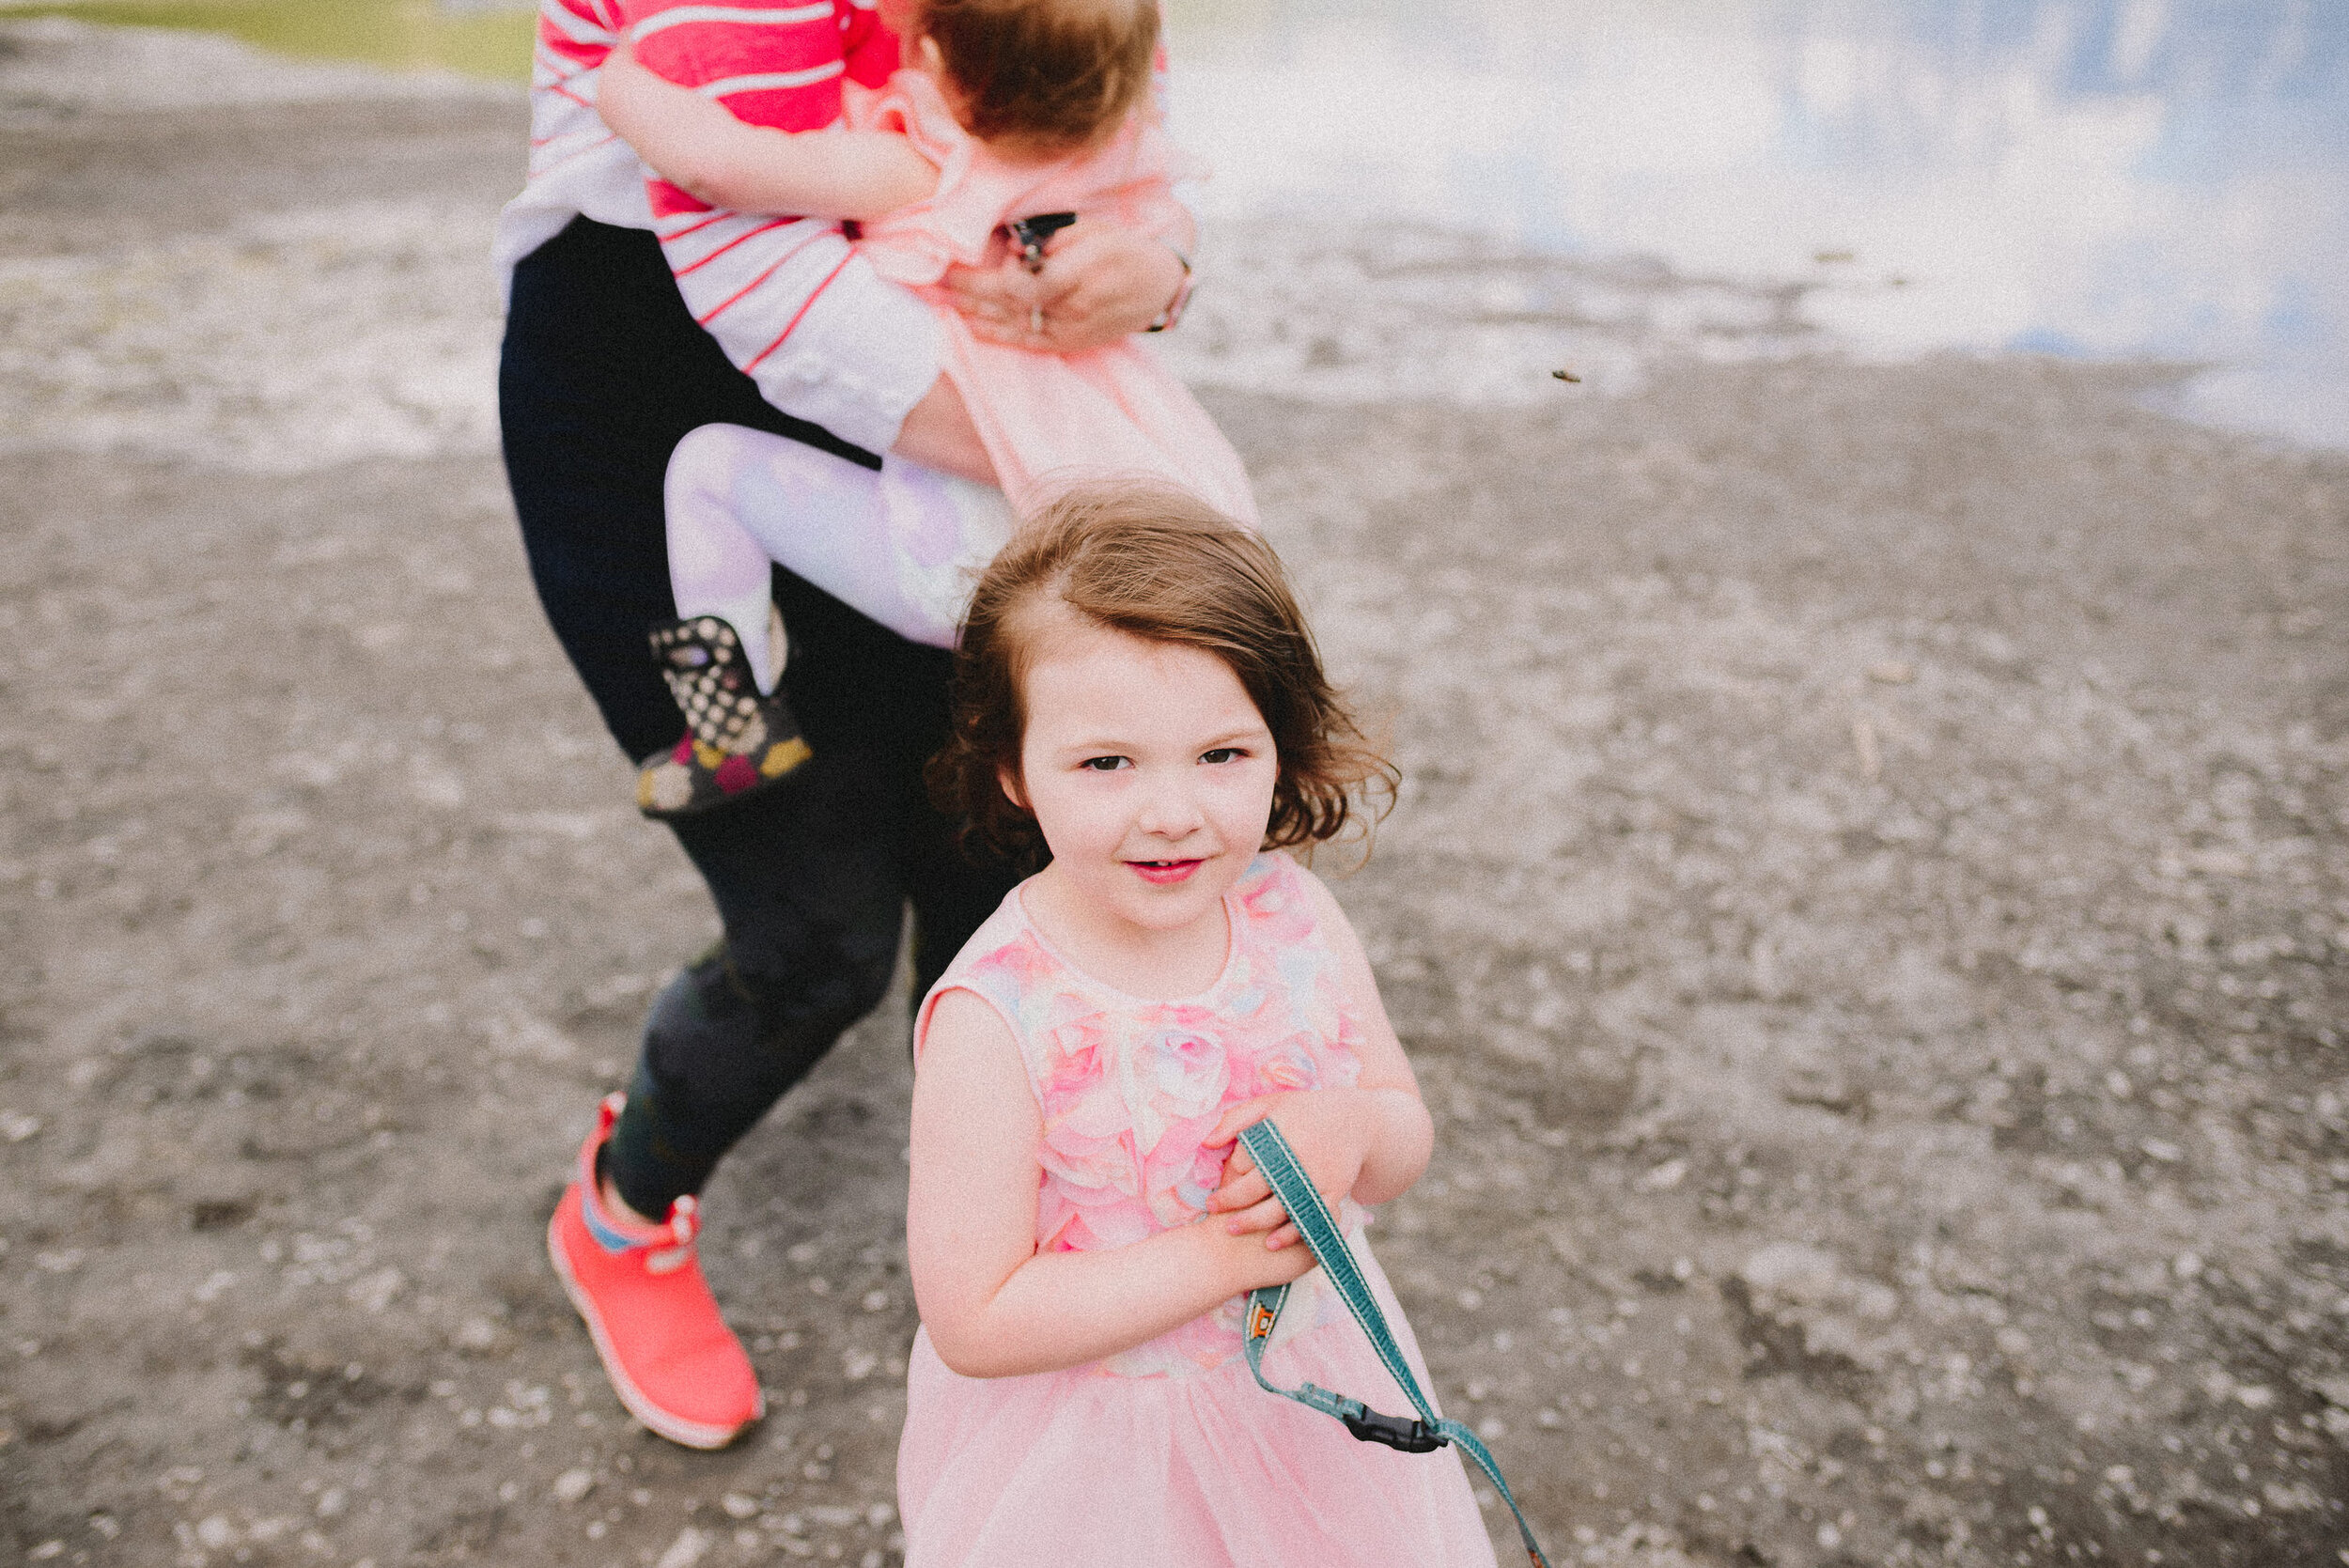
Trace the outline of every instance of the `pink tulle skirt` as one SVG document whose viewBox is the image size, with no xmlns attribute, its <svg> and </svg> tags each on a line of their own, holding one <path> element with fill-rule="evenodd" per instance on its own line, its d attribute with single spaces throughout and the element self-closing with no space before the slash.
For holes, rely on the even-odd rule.
<svg viewBox="0 0 2349 1568">
<path fill-rule="evenodd" d="M 909 1568 L 1002 1568 L 1146 1562 L 1156 1568 L 1263 1568 L 1327 1564 L 1363 1568 L 1491 1568 L 1496 1561 L 1460 1460 L 1451 1450 L 1410 1455 L 1355 1439 L 1339 1421 L 1259 1389 L 1237 1349 L 1216 1365 L 1128 1376 L 1097 1363 L 1056 1373 L 986 1380 L 960 1376 L 939 1360 L 925 1331 L 916 1334 L 909 1367 L 909 1407 L 897 1468 Z M 1410 1406 L 1333 1294 L 1301 1284 L 1265 1360 L 1267 1375 L 1285 1388 L 1309 1380 L 1390 1414 L 1409 1414 Z M 1414 1339 L 1375 1259 L 1357 1253 L 1423 1388 L 1427 1377 Z M 1202 1337 L 1192 1325 L 1167 1337 L 1194 1356 Z M 1293 1333 L 1287 1319 L 1303 1308 L 1304 1324 Z M 1212 1316 L 1238 1321 L 1230 1307 Z"/>
</svg>

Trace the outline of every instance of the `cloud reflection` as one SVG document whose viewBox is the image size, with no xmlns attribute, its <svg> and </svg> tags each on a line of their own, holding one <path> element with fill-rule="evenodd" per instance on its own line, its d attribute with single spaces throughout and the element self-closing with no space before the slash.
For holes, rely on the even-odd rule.
<svg viewBox="0 0 2349 1568">
<path fill-rule="evenodd" d="M 2167 359 L 2217 366 L 2180 394 L 2190 412 L 2316 442 L 2349 442 L 2349 6 L 2295 0 L 1716 0 L 1674 6 L 1501 0 L 1173 2 L 1178 132 L 1218 164 L 1206 206 L 1219 220 L 1434 224 L 1565 256 L 1656 256 L 1682 274 L 1818 283 L 1801 296 L 1802 317 L 1857 352 L 1901 355 L 1948 348 Z"/>
</svg>

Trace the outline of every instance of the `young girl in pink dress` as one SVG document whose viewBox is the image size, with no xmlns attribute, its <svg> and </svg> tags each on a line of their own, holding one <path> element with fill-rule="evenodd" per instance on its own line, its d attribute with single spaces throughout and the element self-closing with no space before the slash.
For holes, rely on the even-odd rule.
<svg viewBox="0 0 2349 1568">
<path fill-rule="evenodd" d="M 1359 784 L 1386 776 L 1325 681 L 1312 640 L 1269 547 L 1186 495 L 1128 487 L 1086 490 L 1054 503 L 996 558 L 978 584 L 960 640 L 955 736 L 932 775 L 981 834 L 1007 851 L 1050 852 L 948 967 L 918 1013 L 908 1229 L 911 1280 L 920 1312 L 898 1470 L 909 1568 L 1145 1562 L 1175 1568 L 1323 1564 L 1489 1567 L 1495 1560 L 1459 1459 L 1358 1443 L 1339 1422 L 1259 1389 L 1241 1351 L 1246 1291 L 1296 1281 L 1265 1374 L 1284 1388 L 1308 1380 L 1387 1409 L 1405 1408 L 1401 1393 L 1235 1141 L 1252 1122 L 1272 1118 L 1330 1203 L 1415 1372 L 1426 1378 L 1412 1335 L 1361 1234 L 1365 1210 L 1408 1189 L 1429 1159 L 1432 1127 L 1357 939 L 1326 887 L 1283 850 L 1340 833 Z"/>
<path fill-rule="evenodd" d="M 762 318 L 757 290 L 798 255 L 792 225 L 706 207 L 698 193 L 714 185 L 766 210 L 834 215 L 863 223 L 853 265 L 931 298 L 941 373 L 965 404 L 996 484 L 988 487 L 891 458 L 877 473 L 792 441 L 735 426 L 708 426 L 687 437 L 671 461 L 666 496 L 672 576 L 680 620 L 654 637 L 692 729 L 675 753 L 646 759 L 639 802 L 654 815 L 703 809 L 787 772 L 806 752 L 772 690 L 783 650 L 770 625 L 768 562 L 776 561 L 912 640 L 948 646 L 973 576 L 1043 496 L 1082 475 L 1137 475 L 1179 485 L 1252 526 L 1254 500 L 1237 455 L 1186 390 L 1135 341 L 1064 357 L 979 340 L 939 286 L 949 266 L 1001 261 L 1020 219 L 1072 212 L 1143 232 L 1188 236 L 1189 216 L 1173 195 L 1176 180 L 1198 174 L 1163 135 L 1150 88 L 1158 42 L 1158 0 L 888 0 L 881 14 L 908 41 L 910 63 L 877 89 L 844 82 L 844 128 L 794 133 L 744 124 L 709 98 L 754 100 L 740 85 L 763 81 L 755 29 L 698 20 L 709 8 L 652 8 L 634 25 L 638 42 L 605 65 L 599 107 L 650 164 L 662 241 L 688 303 L 754 379 L 786 349 L 792 323 Z"/>
</svg>

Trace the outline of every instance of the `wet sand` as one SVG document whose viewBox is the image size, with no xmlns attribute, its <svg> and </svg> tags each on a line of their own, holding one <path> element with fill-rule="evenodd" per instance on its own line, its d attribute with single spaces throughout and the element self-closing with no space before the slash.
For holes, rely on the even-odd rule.
<svg viewBox="0 0 2349 1568">
<path fill-rule="evenodd" d="M 2015 358 L 1861 366 L 1820 349 L 1735 365 L 1658 358 L 1629 391 L 1472 408 L 1216 392 L 1337 667 L 1388 720 L 1408 785 L 1370 865 L 1342 884 L 1439 1121 L 1436 1170 L 1375 1231 L 1450 1407 L 1480 1424 L 1561 1563 L 2340 1563 L 2349 1477 L 2349 462 L 2176 424 L 2143 406 L 2162 373 Z M 726 1453 L 685 1453 L 628 1421 L 543 1261 L 538 1234 L 599 1093 L 619 1080 L 648 993 L 715 931 L 683 857 L 627 805 L 628 776 L 534 609 L 486 417 L 497 321 L 486 225 L 518 179 L 525 116 L 514 93 L 371 77 L 287 80 L 214 55 L 179 108 L 131 113 L 123 41 L 55 24 L 0 23 L 0 604 L 16 655 L 0 708 L 0 1522 L 29 1560 L 122 1564 L 894 1561 L 893 1453 L 911 1311 L 902 1257 L 903 1008 L 859 1028 L 727 1163 L 708 1195 L 708 1267 L 771 1391 L 768 1422 Z"/>
</svg>

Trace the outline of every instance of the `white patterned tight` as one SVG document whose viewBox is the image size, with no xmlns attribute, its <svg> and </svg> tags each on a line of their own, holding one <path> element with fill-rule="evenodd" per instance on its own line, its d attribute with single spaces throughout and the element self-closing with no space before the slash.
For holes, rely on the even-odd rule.
<svg viewBox="0 0 2349 1568">
<path fill-rule="evenodd" d="M 693 430 L 675 448 L 664 481 L 671 583 L 680 617 L 714 613 L 736 627 L 762 691 L 772 691 L 785 652 L 770 636 L 770 562 L 776 563 L 911 641 L 950 647 L 978 573 L 1010 537 L 1013 519 L 1000 490 L 891 457 L 879 473 L 793 440 L 735 425 L 712 423 Z"/>
</svg>

